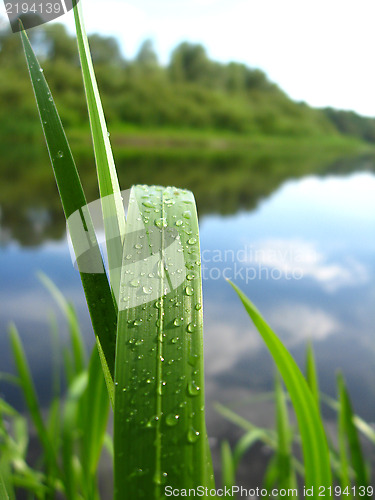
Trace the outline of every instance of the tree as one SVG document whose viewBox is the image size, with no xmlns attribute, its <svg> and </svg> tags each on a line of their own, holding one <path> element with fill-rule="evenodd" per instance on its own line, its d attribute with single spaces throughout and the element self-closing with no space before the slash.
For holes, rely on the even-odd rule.
<svg viewBox="0 0 375 500">
<path fill-rule="evenodd" d="M 210 77 L 211 62 L 208 58 L 205 50 L 202 45 L 183 42 L 173 51 L 169 67 L 170 76 L 172 80 L 177 81 L 202 82 Z"/>
</svg>

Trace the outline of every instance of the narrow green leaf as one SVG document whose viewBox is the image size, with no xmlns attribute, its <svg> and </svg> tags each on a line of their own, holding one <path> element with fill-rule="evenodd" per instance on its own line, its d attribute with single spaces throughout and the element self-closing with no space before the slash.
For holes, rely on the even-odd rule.
<svg viewBox="0 0 375 500">
<path fill-rule="evenodd" d="M 234 469 L 235 473 L 243 456 L 257 441 L 263 440 L 264 433 L 263 429 L 256 429 L 248 432 L 243 436 L 240 439 L 236 444 L 233 454 Z"/>
<path fill-rule="evenodd" d="M 277 443 L 274 431 L 270 431 L 266 429 L 261 428 L 253 424 L 244 418 L 234 412 L 230 409 L 224 406 L 219 403 L 215 403 L 215 408 L 218 412 L 228 420 L 233 423 L 237 425 L 250 433 L 255 432 L 259 433 L 260 438 L 263 442 L 271 447 L 276 449 Z"/>
<path fill-rule="evenodd" d="M 69 387 L 64 406 L 62 429 L 62 461 L 65 483 L 65 487 L 66 497 L 70 500 L 77 500 L 80 498 L 78 486 L 79 485 L 76 468 L 76 464 L 77 460 L 75 446 L 77 427 L 78 411 L 80 401 L 87 387 L 88 381 L 88 373 L 85 371 L 75 377 L 75 378 Z"/>
<path fill-rule="evenodd" d="M 338 376 L 339 400 L 340 406 L 340 410 L 338 413 L 338 439 L 339 451 L 340 467 L 339 471 L 340 479 L 340 485 L 343 491 L 346 489 L 348 492 L 347 496 L 349 500 L 353 498 L 351 492 L 351 485 L 349 469 L 349 461 L 346 441 L 347 407 L 346 409 L 344 390 L 342 378 Z"/>
<path fill-rule="evenodd" d="M 0 476 L 0 500 L 9 500 L 9 497 L 7 493 L 3 479 L 1 473 Z"/>
<path fill-rule="evenodd" d="M 230 489 L 235 485 L 235 475 L 234 462 L 231 449 L 229 444 L 226 440 L 221 443 L 221 460 L 222 482 L 222 487 Z"/>
<path fill-rule="evenodd" d="M 39 271 L 38 276 L 40 280 L 50 293 L 66 318 L 68 322 L 73 355 L 74 356 L 75 370 L 75 374 L 78 374 L 84 370 L 85 362 L 85 355 L 83 341 L 80 333 L 80 329 L 77 316 L 73 307 L 68 303 L 63 295 L 49 277 Z"/>
<path fill-rule="evenodd" d="M 256 308 L 237 286 L 231 283 L 267 346 L 282 376 L 292 401 L 297 418 L 301 436 L 305 468 L 305 484 L 307 488 L 314 487 L 313 498 L 318 498 L 318 486 L 326 487 L 325 496 L 329 495 L 327 488 L 332 485 L 328 446 L 322 422 L 313 396 L 303 375 L 292 357 L 275 334 L 264 320 Z"/>
<path fill-rule="evenodd" d="M 315 400 L 319 409 L 320 404 L 319 387 L 318 376 L 316 368 L 315 358 L 313 348 L 311 343 L 309 342 L 307 347 L 306 354 L 306 374 L 307 382 L 313 395 Z"/>
<path fill-rule="evenodd" d="M 43 421 L 37 396 L 34 385 L 26 358 L 19 335 L 15 326 L 11 324 L 10 331 L 10 340 L 22 391 L 29 411 L 39 437 L 49 461 L 50 461 L 56 465 L 56 458 L 54 455 L 53 449 L 49 440 L 48 434 Z"/>
<path fill-rule="evenodd" d="M 115 500 L 141 498 L 160 498 L 165 483 L 174 487 L 194 488 L 199 485 L 212 486 L 213 482 L 204 415 L 202 312 L 202 294 L 198 222 L 194 199 L 190 192 L 172 188 L 137 186 L 131 190 L 124 247 L 117 339 L 115 386 L 114 444 L 115 458 Z"/>
<path fill-rule="evenodd" d="M 278 467 L 278 487 L 286 489 L 295 488 L 296 486 L 296 480 L 292 463 L 292 438 L 292 432 L 289 423 L 288 410 L 285 396 L 279 376 L 277 374 L 275 384 L 276 421 L 276 425 L 278 441 L 277 454 L 276 452 Z"/>
<path fill-rule="evenodd" d="M 86 481 L 95 482 L 97 468 L 102 449 L 107 425 L 109 410 L 109 400 L 104 378 L 101 368 L 99 355 L 96 347 L 94 347 L 89 364 L 88 375 L 88 384 L 80 406 L 80 415 L 81 421 L 80 426 L 83 431 L 82 442 L 82 463 L 83 471 Z"/>
<path fill-rule="evenodd" d="M 358 434 L 354 421 L 354 417 L 351 403 L 342 374 L 338 374 L 338 382 L 340 407 L 340 427 L 343 435 L 346 435 L 350 451 L 351 461 L 355 476 L 355 482 L 358 490 L 360 486 L 368 487 L 368 481 L 366 465 L 364 459 Z"/>
<path fill-rule="evenodd" d="M 357 429 L 359 431 L 373 444 L 375 444 L 375 431 L 370 425 L 357 415 L 353 415 L 353 422 Z M 328 396 L 323 394 L 322 399 L 330 408 L 336 411 L 340 411 L 340 405 L 337 401 L 332 398 Z"/>
<path fill-rule="evenodd" d="M 103 109 L 97 84 L 82 14 L 82 0 L 74 6 L 74 12 L 78 45 L 91 128 L 102 206 L 107 248 L 110 280 L 114 297 L 118 300 L 122 254 L 122 245 L 125 233 L 125 214 L 116 171 L 107 128 Z"/>
<path fill-rule="evenodd" d="M 81 259 L 77 257 L 81 255 L 82 239 L 82 231 L 77 239 L 71 231 L 73 245 L 76 250 L 78 268 L 88 268 L 96 272 L 80 272 L 82 282 L 95 334 L 102 353 L 103 368 L 107 374 L 107 383 L 110 393 L 113 393 L 113 383 L 115 348 L 115 337 L 117 317 L 117 308 L 112 296 L 98 244 L 79 177 L 63 127 L 42 70 L 32 49 L 26 33 L 22 30 L 21 35 L 29 71 L 38 107 L 43 129 L 65 216 L 67 220 L 74 214 L 78 215 L 84 234 L 88 250 Z"/>
</svg>

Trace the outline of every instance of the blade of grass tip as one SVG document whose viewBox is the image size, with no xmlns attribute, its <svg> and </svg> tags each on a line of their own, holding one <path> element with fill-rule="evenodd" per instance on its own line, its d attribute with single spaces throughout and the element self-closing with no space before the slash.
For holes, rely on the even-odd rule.
<svg viewBox="0 0 375 500">
<path fill-rule="evenodd" d="M 132 188 L 129 204 L 124 251 L 117 338 L 115 381 L 114 447 L 115 457 L 115 500 L 141 498 L 159 498 L 166 484 L 178 488 L 193 488 L 199 485 L 213 487 L 212 465 L 210 458 L 205 423 L 204 403 L 202 291 L 198 223 L 194 197 L 190 192 L 173 188 L 138 186 Z"/>
<path fill-rule="evenodd" d="M 279 480 L 278 482 L 279 488 L 283 488 L 287 489 L 296 487 L 296 480 L 292 463 L 292 452 L 291 439 L 292 433 L 289 424 L 288 410 L 285 396 L 279 374 L 276 374 L 275 387 L 276 419 L 277 438 L 278 440 L 277 456 L 279 476 Z"/>
<path fill-rule="evenodd" d="M 235 478 L 234 463 L 231 448 L 229 443 L 226 440 L 221 443 L 221 460 L 222 482 L 222 487 L 230 490 L 235 484 Z"/>
<path fill-rule="evenodd" d="M 375 444 L 375 431 L 370 425 L 357 415 L 353 415 L 353 421 L 356 427 L 371 443 Z M 336 411 L 339 411 L 340 406 L 338 402 L 334 399 L 324 394 L 322 396 L 322 401 L 326 404 L 332 409 Z"/>
<path fill-rule="evenodd" d="M 101 198 L 107 249 L 110 280 L 114 297 L 118 300 L 122 254 L 122 247 L 125 231 L 125 214 L 112 152 L 109 136 L 91 57 L 90 50 L 83 19 L 82 0 L 78 3 L 74 2 L 74 13 L 78 45 L 87 103 L 96 163 L 98 180 Z"/>
<path fill-rule="evenodd" d="M 261 316 L 259 312 L 251 302 L 236 285 L 230 283 L 238 295 L 248 313 L 266 344 L 275 361 L 277 367 L 282 376 L 290 396 L 296 415 L 302 440 L 302 445 L 305 467 L 305 484 L 307 488 L 313 488 L 313 498 L 318 498 L 320 485 L 325 487 L 324 495 L 329 496 L 328 486 L 332 486 L 328 444 L 323 426 L 314 398 L 302 373 L 291 355 Z"/>
<path fill-rule="evenodd" d="M 217 411 L 228 420 L 233 423 L 237 425 L 243 429 L 249 432 L 259 432 L 260 435 L 263 442 L 267 444 L 272 448 L 276 448 L 277 443 L 274 432 L 256 426 L 244 418 L 234 412 L 230 409 L 224 406 L 217 402 L 214 406 Z"/>
<path fill-rule="evenodd" d="M 248 432 L 243 436 L 242 436 L 235 446 L 233 454 L 234 472 L 235 473 L 244 454 L 258 441 L 262 441 L 263 435 L 264 434 L 262 429 L 260 430 L 256 429 Z"/>
<path fill-rule="evenodd" d="M 76 252 L 78 266 L 86 299 L 98 345 L 109 391 L 113 399 L 113 384 L 115 349 L 115 339 L 117 319 L 117 306 L 114 302 L 106 274 L 101 254 L 90 215 L 87 209 L 87 204 L 80 180 L 68 142 L 59 116 L 42 70 L 33 51 L 25 31 L 21 31 L 21 36 L 27 63 L 36 99 L 44 133 L 65 216 L 67 220 L 74 214 L 78 214 L 86 239 L 88 251 L 83 255 L 83 260 L 77 256 L 81 255 L 82 239 L 82 233 L 79 232 L 78 239 L 71 230 L 73 246 Z M 96 272 L 83 272 L 81 268 L 94 270 Z"/>
<path fill-rule="evenodd" d="M 369 482 L 368 480 L 366 464 L 364 459 L 358 434 L 354 421 L 354 416 L 350 399 L 343 376 L 340 372 L 338 375 L 338 385 L 340 397 L 340 403 L 341 409 L 340 409 L 342 424 L 342 429 L 346 436 L 350 451 L 352 467 L 354 471 L 357 490 L 361 487 L 367 487 Z"/>
<path fill-rule="evenodd" d="M 75 365 L 75 375 L 83 371 L 85 366 L 85 355 L 83 341 L 80 331 L 80 327 L 78 321 L 74 308 L 68 303 L 63 295 L 50 278 L 48 278 L 43 272 L 38 272 L 37 275 L 39 279 L 50 293 L 64 315 L 68 322 L 71 342 Z"/>
<path fill-rule="evenodd" d="M 3 479 L 1 473 L 0 476 L 0 500 L 9 500 L 9 497 L 7 493 Z"/>
<path fill-rule="evenodd" d="M 53 470 L 55 474 L 58 474 L 58 466 L 53 447 L 49 439 L 48 433 L 43 421 L 37 396 L 32 378 L 20 338 L 17 330 L 15 326 L 11 324 L 9 332 L 12 350 L 20 381 L 20 385 L 32 420 L 36 429 L 39 439 L 45 453 L 47 466 Z"/>
<path fill-rule="evenodd" d="M 315 358 L 313 348 L 311 342 L 309 342 L 307 347 L 306 354 L 306 379 L 318 407 L 319 409 L 320 405 L 319 385 L 318 378 L 318 374 L 317 374 Z"/>
</svg>

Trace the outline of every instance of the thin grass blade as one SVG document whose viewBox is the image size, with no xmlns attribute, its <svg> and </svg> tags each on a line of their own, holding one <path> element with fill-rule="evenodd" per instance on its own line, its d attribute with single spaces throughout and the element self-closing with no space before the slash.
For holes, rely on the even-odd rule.
<svg viewBox="0 0 375 500">
<path fill-rule="evenodd" d="M 303 375 L 292 357 L 275 334 L 264 320 L 257 309 L 238 287 L 231 283 L 267 346 L 275 361 L 276 365 L 282 376 L 292 401 L 296 415 L 302 440 L 302 445 L 305 467 L 305 483 L 307 488 L 313 488 L 313 498 L 318 498 L 319 486 L 325 487 L 324 495 L 329 496 L 328 486 L 332 486 L 329 453 L 326 436 L 320 416 L 313 396 Z"/>
<path fill-rule="evenodd" d="M 222 483 L 222 487 L 230 490 L 235 484 L 235 472 L 233 456 L 229 442 L 225 440 L 221 444 L 221 463 Z"/>
<path fill-rule="evenodd" d="M 351 485 L 349 467 L 349 460 L 346 439 L 347 432 L 346 428 L 347 420 L 346 408 L 343 383 L 342 378 L 338 376 L 339 401 L 340 405 L 340 409 L 338 413 L 338 442 L 340 466 L 339 469 L 340 485 L 343 491 L 347 491 L 348 500 L 352 499 L 353 497 L 351 493 Z"/>
<path fill-rule="evenodd" d="M 9 500 L 9 497 L 7 493 L 3 479 L 1 473 L 0 476 L 0 500 Z"/>
<path fill-rule="evenodd" d="M 320 405 L 319 384 L 314 353 L 313 348 L 311 343 L 308 343 L 306 354 L 306 379 L 318 407 L 319 409 Z"/>
<path fill-rule="evenodd" d="M 47 468 L 52 471 L 52 475 L 55 476 L 59 474 L 59 468 L 58 466 L 54 448 L 50 441 L 47 429 L 43 421 L 37 396 L 27 361 L 19 335 L 15 326 L 11 324 L 10 331 L 10 339 L 13 354 L 20 381 L 20 385 L 32 420 L 36 429 L 39 439 L 44 451 Z"/>
<path fill-rule="evenodd" d="M 338 384 L 340 399 L 340 427 L 343 435 L 342 439 L 346 436 L 350 451 L 352 468 L 354 469 L 355 481 L 357 487 L 357 491 L 359 491 L 359 487 L 367 487 L 369 482 L 368 480 L 366 463 L 364 459 L 358 434 L 354 421 L 354 416 L 350 399 L 342 374 L 338 374 Z"/>
<path fill-rule="evenodd" d="M 89 250 L 83 255 L 85 267 L 96 270 L 96 272 L 80 272 L 81 278 L 94 330 L 102 355 L 101 359 L 110 393 L 113 393 L 113 384 L 115 349 L 115 340 L 117 317 L 117 307 L 114 303 L 91 218 L 86 207 L 87 203 L 69 145 L 59 116 L 42 70 L 33 51 L 25 31 L 21 31 L 21 35 L 29 71 L 38 107 L 43 129 L 65 216 L 67 220 L 74 214 L 78 214 L 82 225 L 85 231 L 85 239 Z M 82 255 L 79 249 L 83 243 L 71 233 L 73 245 L 76 249 L 77 255 Z M 78 269 L 82 268 L 82 259 L 77 258 Z"/>
<path fill-rule="evenodd" d="M 357 429 L 359 431 L 373 444 L 375 444 L 375 431 L 370 425 L 357 415 L 353 415 L 353 422 Z M 340 404 L 336 400 L 324 394 L 322 396 L 322 401 L 326 404 L 332 409 L 339 412 Z"/>
<path fill-rule="evenodd" d="M 122 248 L 125 232 L 125 214 L 112 152 L 109 136 L 91 57 L 89 45 L 83 20 L 82 7 L 82 0 L 74 6 L 74 12 L 78 45 L 91 128 L 97 171 L 98 180 L 101 198 L 106 239 L 110 280 L 115 299 L 118 300 L 122 254 Z"/>
<path fill-rule="evenodd" d="M 275 384 L 276 421 L 277 437 L 278 437 L 277 458 L 279 475 L 278 478 L 278 487 L 288 490 L 296 487 L 296 479 L 293 467 L 292 456 L 292 431 L 289 424 L 288 410 L 285 397 L 280 378 L 277 373 Z"/>
<path fill-rule="evenodd" d="M 77 316 L 72 306 L 68 303 L 63 295 L 50 278 L 49 278 L 43 273 L 39 272 L 38 275 L 39 280 L 40 280 L 50 293 L 66 318 L 68 322 L 69 329 L 75 368 L 75 374 L 79 374 L 84 370 L 85 364 L 85 356 L 84 347 Z"/>
<path fill-rule="evenodd" d="M 114 435 L 115 469 L 115 500 L 141 498 L 159 498 L 166 484 L 176 487 L 193 488 L 199 485 L 212 487 L 213 481 L 204 414 L 202 308 L 201 272 L 197 213 L 193 196 L 190 192 L 171 188 L 137 186 L 132 188 L 130 197 L 123 257 L 116 357 Z"/>
<path fill-rule="evenodd" d="M 84 432 L 82 437 L 81 454 L 81 461 L 83 469 L 83 473 L 87 484 L 91 483 L 90 488 L 94 489 L 98 464 L 101 454 L 108 421 L 109 407 L 109 400 L 105 382 L 101 368 L 99 355 L 95 346 L 90 359 L 88 371 L 88 384 L 80 405 L 80 427 Z"/>
</svg>

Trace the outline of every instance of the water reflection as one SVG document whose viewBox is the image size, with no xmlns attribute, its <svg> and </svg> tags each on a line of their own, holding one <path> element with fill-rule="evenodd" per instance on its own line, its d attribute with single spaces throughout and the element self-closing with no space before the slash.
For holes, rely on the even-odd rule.
<svg viewBox="0 0 375 500">
<path fill-rule="evenodd" d="M 254 209 L 262 199 L 266 199 L 285 182 L 291 178 L 298 179 L 310 174 L 328 175 L 332 172 L 343 175 L 359 169 L 374 170 L 375 161 L 371 157 L 332 159 L 325 153 L 322 158 L 318 151 L 289 152 L 255 149 L 254 151 L 237 153 L 229 152 L 183 153 L 160 150 L 149 154 L 125 151 L 117 151 L 116 162 L 122 189 L 126 189 L 135 183 L 142 184 L 175 185 L 193 190 L 196 199 L 200 216 L 214 213 L 223 214 L 234 214 L 241 210 Z M 0 171 L 2 178 L 8 181 L 0 184 L 0 244 L 4 246 L 14 240 L 25 246 L 37 246 L 48 240 L 60 240 L 65 234 L 65 221 L 49 161 L 45 160 L 27 164 L 27 168 L 0 164 Z M 98 199 L 98 192 L 94 161 L 89 152 L 85 150 L 79 154 L 75 154 L 88 202 Z"/>
<path fill-rule="evenodd" d="M 375 175 L 369 171 L 339 175 L 328 174 L 331 167 L 324 168 L 325 176 L 296 175 L 294 180 L 285 173 L 271 182 L 266 191 L 254 185 L 259 179 L 251 168 L 246 171 L 236 171 L 236 185 L 251 183 L 253 187 L 243 186 L 243 190 L 232 190 L 230 181 L 226 192 L 224 179 L 216 193 L 213 186 L 201 186 L 196 192 L 201 215 L 201 239 L 204 277 L 205 337 L 208 419 L 208 427 L 215 438 L 239 433 L 213 410 L 213 401 L 236 402 L 239 412 L 262 425 L 273 421 L 272 406 L 268 403 L 244 405 L 249 396 L 259 391 L 269 390 L 273 387 L 274 366 L 264 346 L 225 277 L 233 279 L 253 300 L 302 366 L 304 362 L 306 340 L 314 342 L 322 391 L 335 395 L 335 372 L 339 367 L 344 370 L 356 411 L 367 420 L 374 421 L 375 378 L 373 371 L 375 352 L 374 324 L 375 274 L 374 252 L 375 248 Z M 13 370 L 5 332 L 8 321 L 16 321 L 26 346 L 41 398 L 45 402 L 49 396 L 49 380 L 46 374 L 51 367 L 49 354 L 48 313 L 50 309 L 58 314 L 51 298 L 36 279 L 35 272 L 40 269 L 50 276 L 77 308 L 87 344 L 93 346 L 93 337 L 78 274 L 72 267 L 66 238 L 59 238 L 64 226 L 55 222 L 53 209 L 49 220 L 41 211 L 45 226 L 38 220 L 40 232 L 35 236 L 35 228 L 26 230 L 16 217 L 6 219 L 9 241 L 0 251 L 2 268 L 0 324 L 3 334 L 0 338 L 0 358 L 1 372 Z M 220 189 L 224 198 L 233 197 L 224 205 L 232 215 L 217 215 L 210 207 L 219 207 Z M 19 403 L 13 389 L 3 385 L 2 390 L 8 400 Z M 256 204 L 257 208 L 251 212 L 242 209 Z M 27 230 L 34 235 L 31 240 L 27 240 Z M 63 338 L 67 340 L 67 333 L 63 326 Z"/>
</svg>

